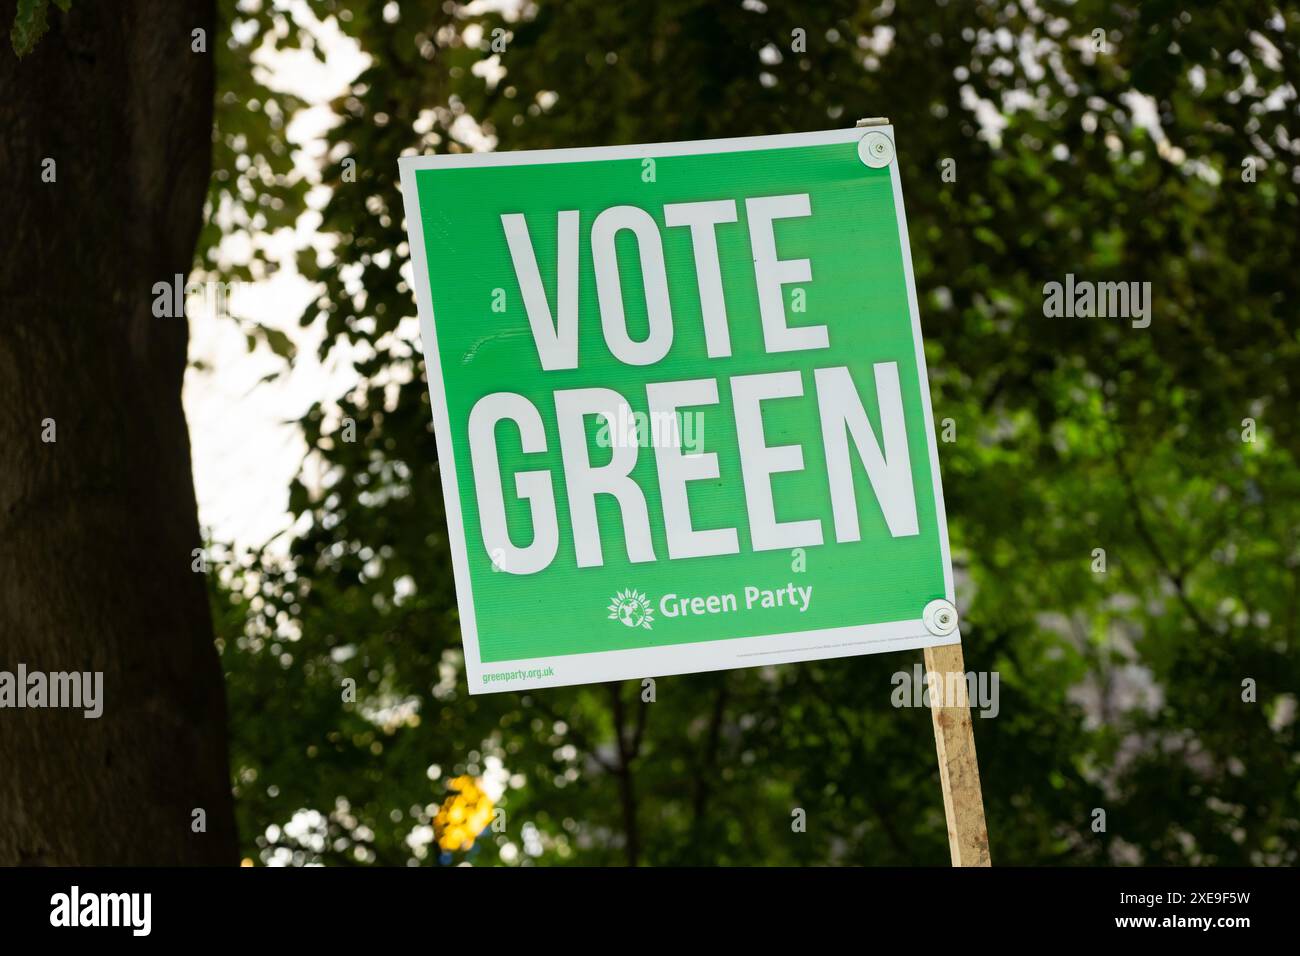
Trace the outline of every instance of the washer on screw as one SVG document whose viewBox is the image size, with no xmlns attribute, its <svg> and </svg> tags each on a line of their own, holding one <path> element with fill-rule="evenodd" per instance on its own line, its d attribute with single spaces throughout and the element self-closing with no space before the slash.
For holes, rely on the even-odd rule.
<svg viewBox="0 0 1300 956">
<path fill-rule="evenodd" d="M 953 604 L 944 599 L 937 599 L 928 603 L 923 611 L 923 621 L 928 631 L 937 636 L 947 636 L 957 631 L 958 619 L 957 611 Z"/>
<path fill-rule="evenodd" d="M 865 165 L 872 168 L 885 168 L 893 161 L 895 154 L 894 145 L 892 141 L 886 134 L 879 130 L 869 130 L 860 140 L 858 146 L 858 156 Z"/>
</svg>

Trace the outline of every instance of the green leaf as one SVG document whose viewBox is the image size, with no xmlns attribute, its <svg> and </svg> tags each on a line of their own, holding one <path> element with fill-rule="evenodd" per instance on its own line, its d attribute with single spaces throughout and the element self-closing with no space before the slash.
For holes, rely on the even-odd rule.
<svg viewBox="0 0 1300 956">
<path fill-rule="evenodd" d="M 276 355 L 285 358 L 292 358 L 295 352 L 294 346 L 291 339 L 281 330 L 262 326 L 262 332 L 268 345 Z"/>
<path fill-rule="evenodd" d="M 48 26 L 47 17 L 48 0 L 19 0 L 11 33 L 11 42 L 16 55 L 21 58 L 31 51 L 39 39 L 46 31 Z M 63 0 L 59 8 L 67 10 L 65 5 L 70 0 Z"/>
</svg>

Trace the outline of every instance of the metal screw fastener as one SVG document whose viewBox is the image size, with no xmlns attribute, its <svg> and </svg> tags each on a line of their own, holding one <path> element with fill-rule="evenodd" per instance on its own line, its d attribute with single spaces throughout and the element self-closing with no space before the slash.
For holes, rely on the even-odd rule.
<svg viewBox="0 0 1300 956">
<path fill-rule="evenodd" d="M 878 130 L 871 130 L 860 139 L 858 147 L 858 155 L 862 162 L 870 168 L 882 168 L 887 166 L 893 161 L 895 153 L 893 142 L 886 134 Z"/>
<path fill-rule="evenodd" d="M 923 611 L 923 621 L 928 631 L 937 636 L 946 636 L 955 632 L 958 624 L 958 617 L 956 609 L 951 603 L 943 599 L 937 599 L 928 603 Z"/>
</svg>

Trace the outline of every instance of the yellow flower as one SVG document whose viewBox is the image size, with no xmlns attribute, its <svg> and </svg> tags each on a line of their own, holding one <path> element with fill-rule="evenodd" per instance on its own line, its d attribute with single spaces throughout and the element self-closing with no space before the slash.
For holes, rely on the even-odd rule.
<svg viewBox="0 0 1300 956">
<path fill-rule="evenodd" d="M 433 819 L 433 826 L 438 846 L 445 852 L 467 851 L 472 847 L 476 838 L 491 822 L 494 816 L 494 803 L 483 790 L 479 781 L 469 775 L 462 775 L 450 781 L 449 788 L 452 792 L 444 801 Z"/>
</svg>

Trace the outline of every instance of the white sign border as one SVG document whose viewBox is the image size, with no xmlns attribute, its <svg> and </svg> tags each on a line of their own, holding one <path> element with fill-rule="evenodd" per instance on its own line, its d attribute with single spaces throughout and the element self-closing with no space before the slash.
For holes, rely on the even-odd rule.
<svg viewBox="0 0 1300 956">
<path fill-rule="evenodd" d="M 455 458 L 433 311 L 416 176 L 418 170 L 510 166 L 653 158 L 851 143 L 874 131 L 895 139 L 892 124 L 872 127 L 655 144 L 402 157 L 398 158 L 410 255 L 430 394 L 470 695 L 662 676 L 877 653 L 960 643 L 959 629 L 942 636 L 931 633 L 919 615 L 916 619 L 764 636 L 572 654 L 484 664 L 481 660 Z M 889 165 L 919 377 L 941 553 L 946 599 L 956 605 L 946 513 L 905 210 L 896 151 Z"/>
</svg>

